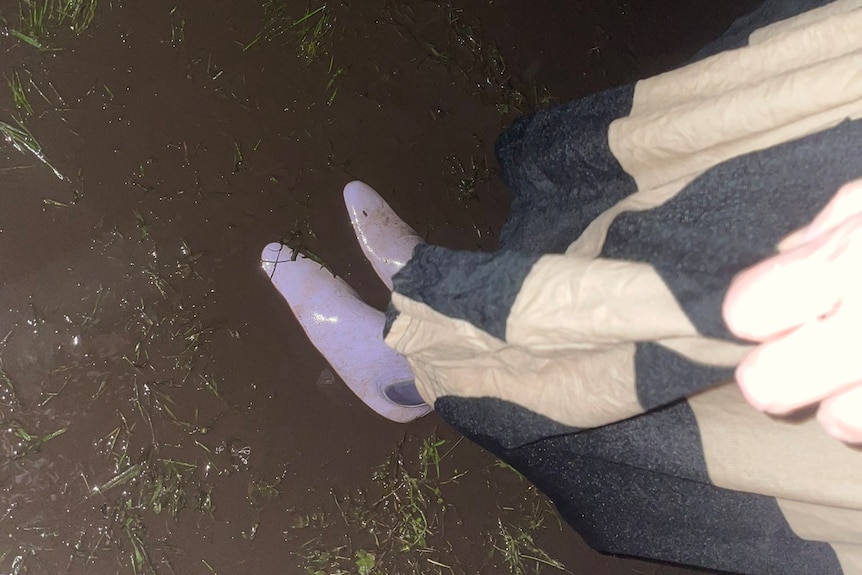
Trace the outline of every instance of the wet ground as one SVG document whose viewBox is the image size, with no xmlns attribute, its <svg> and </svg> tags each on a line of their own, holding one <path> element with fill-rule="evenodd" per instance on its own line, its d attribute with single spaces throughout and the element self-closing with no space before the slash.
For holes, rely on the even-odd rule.
<svg viewBox="0 0 862 575">
<path fill-rule="evenodd" d="M 433 414 L 409 426 L 392 425 L 367 410 L 326 368 L 257 264 L 262 246 L 278 238 L 319 258 L 376 306 L 384 307 L 387 294 L 364 262 L 341 203 L 341 187 L 352 178 L 369 182 L 431 243 L 466 249 L 492 250 L 507 209 L 507 196 L 495 174 L 492 148 L 495 136 L 519 113 L 658 72 L 680 63 L 756 3 L 752 0 L 705 4 L 682 1 L 411 1 L 328 2 L 189 0 L 136 2 L 73 0 L 61 15 L 62 2 L 0 0 L 4 24 L 2 72 L 11 88 L 0 93 L 0 129 L 8 139 L 0 157 L 0 263 L 0 573 L 220 573 L 503 573 L 678 574 L 684 569 L 598 555 L 590 551 L 519 476 L 455 434 Z"/>
</svg>

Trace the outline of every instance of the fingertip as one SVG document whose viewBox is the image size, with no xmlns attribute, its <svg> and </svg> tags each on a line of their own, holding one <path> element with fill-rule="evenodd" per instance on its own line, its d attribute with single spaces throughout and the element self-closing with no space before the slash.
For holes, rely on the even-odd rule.
<svg viewBox="0 0 862 575">
<path fill-rule="evenodd" d="M 763 385 L 762 370 L 758 369 L 757 362 L 757 354 L 758 350 L 754 350 L 738 365 L 735 371 L 735 378 L 740 389 L 747 402 L 753 407 L 759 411 L 769 413 L 773 413 L 777 406 L 774 395 L 768 387 L 768 385 Z"/>
<path fill-rule="evenodd" d="M 862 444 L 862 387 L 857 387 L 830 398 L 821 402 L 817 412 L 817 420 L 828 434 L 846 443 Z"/>
<path fill-rule="evenodd" d="M 814 219 L 805 229 L 799 240 L 802 244 L 813 240 L 841 225 L 849 219 L 862 214 L 862 179 L 857 179 L 844 184 Z"/>
<path fill-rule="evenodd" d="M 776 248 L 778 252 L 783 253 L 797 248 L 808 241 L 808 233 L 809 225 L 797 230 L 786 236 L 777 244 Z"/>
<path fill-rule="evenodd" d="M 806 338 L 800 338 L 793 336 L 787 337 L 761 345 L 751 351 L 736 368 L 735 377 L 743 395 L 750 405 L 759 411 L 778 416 L 788 415 L 808 406 L 817 403 L 830 392 L 828 386 L 811 385 L 822 370 L 797 360 L 805 355 L 800 352 L 799 346 Z"/>
<path fill-rule="evenodd" d="M 763 338 L 769 330 L 764 328 L 761 324 L 760 306 L 757 305 L 762 290 L 758 290 L 757 281 L 762 272 L 760 266 L 755 266 L 738 274 L 732 281 L 722 303 L 722 315 L 729 330 L 737 337 L 748 340 L 757 341 Z"/>
<path fill-rule="evenodd" d="M 753 341 L 764 341 L 778 336 L 826 314 L 835 307 L 841 288 L 840 274 L 843 268 L 833 265 L 830 259 L 832 246 L 826 246 L 828 238 L 822 238 L 763 261 L 739 273 L 731 282 L 722 305 L 722 313 L 729 330 L 738 337 Z"/>
</svg>

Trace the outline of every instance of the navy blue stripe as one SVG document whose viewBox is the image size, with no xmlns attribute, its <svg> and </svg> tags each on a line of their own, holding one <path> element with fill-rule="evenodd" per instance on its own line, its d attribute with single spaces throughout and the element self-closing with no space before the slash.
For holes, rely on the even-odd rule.
<svg viewBox="0 0 862 575">
<path fill-rule="evenodd" d="M 510 452 L 529 444 L 551 437 L 574 433 L 580 430 L 573 427 L 564 425 L 510 402 L 494 397 L 470 398 L 461 398 L 453 396 L 444 396 L 435 401 L 435 410 L 448 422 L 468 437 L 495 454 Z"/>
<path fill-rule="evenodd" d="M 434 405 L 439 414 L 455 428 L 520 471 L 554 501 L 564 519 L 596 549 L 610 553 L 635 556 L 753 575 L 839 575 L 843 572 L 830 545 L 802 540 L 792 532 L 774 498 L 716 488 L 709 481 L 697 423 L 688 403 L 680 402 L 619 423 L 577 433 L 523 408 L 498 399 L 442 397 Z"/>
<path fill-rule="evenodd" d="M 593 548 L 603 552 L 647 558 L 749 575 L 842 575 L 842 569 L 834 552 L 828 544 L 802 540 L 793 533 L 774 499 L 748 493 L 732 491 L 599 459 L 583 458 L 547 446 L 547 450 L 530 457 L 557 457 L 562 461 L 555 472 L 567 488 L 555 501 L 560 512 Z"/>
<path fill-rule="evenodd" d="M 454 251 L 435 246 L 421 245 L 414 250 L 413 257 L 403 269 L 393 277 L 394 291 L 418 302 L 426 304 L 448 317 L 465 320 L 501 340 L 505 340 L 506 322 L 511 308 L 524 280 L 540 255 L 514 252 L 485 253 L 481 252 Z"/>
<path fill-rule="evenodd" d="M 517 119 L 511 127 L 497 139 L 496 154 L 501 170 L 501 177 L 512 194 L 511 214 L 501 232 L 500 249 L 520 250 L 535 253 L 563 253 L 593 219 L 625 197 L 637 190 L 632 178 L 624 172 L 609 147 L 607 135 L 611 122 L 630 113 L 634 90 L 634 83 L 601 92 Z"/>
<path fill-rule="evenodd" d="M 652 264 L 673 293 L 684 312 L 703 335 L 728 339 L 733 338 L 722 320 L 721 307 L 725 292 L 733 276 L 743 269 L 775 253 L 775 244 L 785 235 L 809 222 L 844 183 L 862 176 L 862 121 L 848 121 L 832 129 L 768 149 L 735 158 L 709 170 L 663 205 L 648 211 L 622 214 L 611 224 L 601 256 L 608 258 L 646 262 Z"/>
<path fill-rule="evenodd" d="M 758 29 L 778 21 L 787 19 L 830 3 L 834 0 L 767 0 L 759 7 L 748 15 L 738 19 L 734 23 L 721 37 L 701 50 L 693 57 L 692 61 L 696 61 L 728 50 L 740 48 L 748 45 L 748 39 L 751 34 Z"/>
<path fill-rule="evenodd" d="M 644 410 L 649 410 L 690 395 L 695 392 L 719 383 L 730 381 L 734 378 L 734 369 L 710 366 L 692 362 L 665 347 L 652 343 L 639 343 L 636 348 L 635 365 L 636 388 L 639 401 Z"/>
</svg>

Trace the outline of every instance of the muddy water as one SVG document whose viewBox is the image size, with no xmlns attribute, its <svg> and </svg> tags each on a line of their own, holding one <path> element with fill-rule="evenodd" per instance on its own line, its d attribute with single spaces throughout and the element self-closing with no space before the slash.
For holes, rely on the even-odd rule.
<svg viewBox="0 0 862 575">
<path fill-rule="evenodd" d="M 330 3 L 307 22 L 321 22 L 319 43 L 305 24 L 247 46 L 267 24 L 262 4 L 214 0 L 102 2 L 92 25 L 80 35 L 56 25 L 38 49 L 9 34 L 1 39 L 4 75 L 21 79 L 33 112 L 16 108 L 9 91 L 0 90 L 1 121 L 22 120 L 62 180 L 47 165 L 7 144 L 2 148 L 0 208 L 0 415 L 0 573 L 355 573 L 434 573 L 557 572 L 545 563 L 559 559 L 572 573 L 684 573 L 683 569 L 599 556 L 559 523 L 541 498 L 514 473 L 460 438 L 432 414 L 411 426 L 392 425 L 369 412 L 330 374 L 258 267 L 260 249 L 279 238 L 320 258 L 376 306 L 385 306 L 387 294 L 364 263 L 340 201 L 341 187 L 352 178 L 370 182 L 429 242 L 462 249 L 493 249 L 508 203 L 494 170 L 492 147 L 497 133 L 519 112 L 646 76 L 681 62 L 756 2 L 739 0 L 718 6 L 676 0 L 592 2 L 581 1 L 397 2 Z M 410 509 L 422 509 L 424 536 L 412 539 L 397 527 Z M 439 438 L 440 467 L 424 465 L 418 455 L 427 437 Z M 21 28 L 17 1 L 0 0 L 7 28 Z M 296 21 L 307 11 L 302 2 L 270 2 Z M 506 548 L 546 559 L 507 564 Z"/>
</svg>

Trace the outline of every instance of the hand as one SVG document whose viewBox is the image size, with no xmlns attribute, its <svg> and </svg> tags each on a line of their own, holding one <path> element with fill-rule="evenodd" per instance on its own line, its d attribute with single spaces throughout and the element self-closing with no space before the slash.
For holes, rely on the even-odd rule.
<svg viewBox="0 0 862 575">
<path fill-rule="evenodd" d="M 786 238 L 779 246 L 779 254 L 740 273 L 733 281 L 724 302 L 723 314 L 729 328 L 739 337 L 761 343 L 737 367 L 736 378 L 746 398 L 757 409 L 776 415 L 788 414 L 802 408 L 818 404 L 817 417 L 824 428 L 833 436 L 847 442 L 862 443 L 862 179 L 844 186 L 810 225 Z"/>
</svg>

